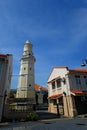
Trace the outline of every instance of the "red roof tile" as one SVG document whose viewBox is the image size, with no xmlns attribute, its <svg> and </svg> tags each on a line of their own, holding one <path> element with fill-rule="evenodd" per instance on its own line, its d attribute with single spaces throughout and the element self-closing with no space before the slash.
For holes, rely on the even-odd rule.
<svg viewBox="0 0 87 130">
<path fill-rule="evenodd" d="M 13 55 L 11 54 L 0 54 L 0 57 L 6 57 L 10 55 Z"/>
<path fill-rule="evenodd" d="M 62 96 L 62 94 L 55 94 L 57 95 L 53 95 L 47 98 L 54 99 Z"/>
<path fill-rule="evenodd" d="M 34 87 L 36 91 L 40 90 L 40 89 L 44 91 L 49 90 L 45 87 L 41 86 L 37 84 L 36 83 Z"/>
<path fill-rule="evenodd" d="M 76 90 L 71 92 L 77 95 L 83 95 L 87 94 L 87 92 L 83 91 L 78 91 Z"/>
<path fill-rule="evenodd" d="M 4 54 L 0 54 L 0 57 L 4 56 L 5 57 L 8 55 Z"/>
<path fill-rule="evenodd" d="M 83 68 L 76 68 L 72 70 L 68 70 L 72 73 L 87 73 L 87 69 Z"/>
</svg>

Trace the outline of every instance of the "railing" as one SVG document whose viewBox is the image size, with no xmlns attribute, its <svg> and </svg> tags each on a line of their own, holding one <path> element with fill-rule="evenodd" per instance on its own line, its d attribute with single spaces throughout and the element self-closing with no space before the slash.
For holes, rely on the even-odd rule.
<svg viewBox="0 0 87 130">
<path fill-rule="evenodd" d="M 15 103 L 19 102 L 17 103 L 24 102 L 30 102 L 30 103 L 34 101 L 34 99 L 32 98 L 8 98 L 7 101 L 9 103 Z"/>
</svg>

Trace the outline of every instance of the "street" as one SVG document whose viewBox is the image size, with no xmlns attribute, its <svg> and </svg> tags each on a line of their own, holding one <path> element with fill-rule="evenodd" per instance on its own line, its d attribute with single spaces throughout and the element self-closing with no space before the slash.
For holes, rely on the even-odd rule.
<svg viewBox="0 0 87 130">
<path fill-rule="evenodd" d="M 75 130 L 73 129 L 78 130 L 87 130 L 87 118 L 76 118 L 72 119 L 62 118 L 60 119 L 53 119 L 41 120 L 34 122 L 29 122 L 31 121 L 27 122 L 23 122 L 9 123 L 4 125 L 0 125 L 0 130 Z"/>
</svg>

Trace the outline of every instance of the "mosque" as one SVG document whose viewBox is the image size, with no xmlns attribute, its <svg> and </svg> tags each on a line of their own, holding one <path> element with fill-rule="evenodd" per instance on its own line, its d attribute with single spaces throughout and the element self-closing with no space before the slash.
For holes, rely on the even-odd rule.
<svg viewBox="0 0 87 130">
<path fill-rule="evenodd" d="M 3 98 L 2 98 L 3 103 L 2 105 L 3 107 L 0 115 L 6 118 L 7 119 L 13 119 L 26 117 L 29 112 L 32 112 L 36 110 L 36 106 L 40 104 L 48 104 L 48 98 L 47 100 L 48 95 L 48 91 L 47 88 L 41 86 L 37 84 L 35 84 L 35 78 L 34 65 L 36 60 L 33 54 L 33 46 L 29 40 L 28 39 L 24 45 L 23 52 L 23 53 L 20 59 L 20 68 L 18 80 L 18 84 L 17 89 L 12 93 L 16 95 L 15 96 L 11 96 L 12 92 L 9 86 L 9 89 L 7 89 L 6 86 L 3 92 L 4 92 L 3 95 L 5 95 L 4 93 L 6 93 L 7 97 Z M 10 60 L 11 58 L 9 58 L 8 67 L 12 68 L 12 64 Z M 10 72 L 8 70 L 7 77 L 8 75 L 7 80 Z M 7 56 L 9 56 L 10 57 L 10 55 L 3 56 L 5 60 L 5 58 Z M 9 81 L 9 85 L 10 87 L 10 83 Z M 4 81 L 4 76 L 3 79 Z M 11 73 L 10 75 L 12 75 Z M 2 57 L 1 58 L 2 60 Z M 7 91 L 8 90 L 10 91 Z"/>
</svg>

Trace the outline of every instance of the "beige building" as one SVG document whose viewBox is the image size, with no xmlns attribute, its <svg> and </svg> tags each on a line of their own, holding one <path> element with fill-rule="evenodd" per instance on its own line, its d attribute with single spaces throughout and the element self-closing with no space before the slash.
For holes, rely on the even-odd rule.
<svg viewBox="0 0 87 130">
<path fill-rule="evenodd" d="M 10 54 L 0 54 L 0 122 L 2 119 L 3 114 L 4 110 L 3 112 L 4 108 L 4 106 L 6 103 L 6 99 L 8 98 L 10 91 L 10 87 L 12 72 L 12 55 Z"/>
<path fill-rule="evenodd" d="M 48 107 L 49 112 L 55 113 L 69 117 L 73 117 L 82 114 L 87 114 L 87 69 L 78 68 L 76 69 L 72 69 L 72 70 L 67 67 L 54 67 L 49 77 L 47 82 L 48 84 L 48 93 L 49 105 L 49 109 Z"/>
</svg>

